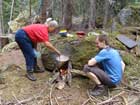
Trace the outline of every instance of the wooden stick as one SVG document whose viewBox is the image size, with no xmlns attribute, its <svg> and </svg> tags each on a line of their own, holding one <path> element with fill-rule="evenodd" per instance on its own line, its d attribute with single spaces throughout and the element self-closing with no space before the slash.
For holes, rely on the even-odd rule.
<svg viewBox="0 0 140 105">
<path fill-rule="evenodd" d="M 89 98 L 85 101 L 84 101 L 82 105 L 86 105 L 90 100 L 90 98 Z"/>
<path fill-rule="evenodd" d="M 56 97 L 55 98 L 56 104 L 59 105 L 60 105 Z"/>
<path fill-rule="evenodd" d="M 50 98 L 50 105 L 53 105 L 52 98 L 52 93 L 54 85 L 52 85 L 50 91 L 49 100 Z"/>
<path fill-rule="evenodd" d="M 124 82 L 121 83 L 129 89 L 132 90 L 139 92 L 140 92 L 140 90 L 132 86 L 131 86 Z"/>
<path fill-rule="evenodd" d="M 90 99 L 94 105 L 96 104 L 92 98 L 88 91 L 87 90 L 87 94 Z"/>
<path fill-rule="evenodd" d="M 98 105 L 102 105 L 108 103 L 114 99 L 115 98 L 124 94 L 126 92 L 124 91 L 123 91 L 118 94 L 110 98 L 109 99 L 97 104 Z"/>
<path fill-rule="evenodd" d="M 20 102 L 17 98 L 14 92 L 12 90 L 12 94 L 15 99 L 18 103 Z M 22 105 L 22 104 L 23 103 L 19 104 Z"/>
<path fill-rule="evenodd" d="M 33 95 L 33 97 L 20 101 L 14 105 L 21 105 L 21 104 L 29 102 L 33 100 L 41 97 L 41 94 L 45 93 L 43 92 L 49 87 L 45 86 L 45 87 L 38 95 L 37 94 L 35 98 Z M 46 83 L 48 83 L 47 81 Z M 6 105 L 8 105 L 7 103 Z"/>
<path fill-rule="evenodd" d="M 16 105 L 20 105 L 31 101 L 34 100 L 34 97 L 32 97 L 21 101 L 20 102 L 15 104 Z M 7 103 L 6 105 L 8 105 Z"/>
<path fill-rule="evenodd" d="M 1 97 L 3 93 L 4 92 L 0 91 L 0 105 L 2 105 L 2 97 Z"/>
<path fill-rule="evenodd" d="M 94 97 L 90 95 L 88 91 L 87 92 L 88 96 L 90 97 L 93 102 L 95 101 L 99 103 L 101 102 L 101 101 Z"/>
<path fill-rule="evenodd" d="M 123 99 L 123 100 L 125 104 L 126 105 L 128 105 L 128 103 L 127 99 L 123 96 L 120 97 Z"/>
</svg>

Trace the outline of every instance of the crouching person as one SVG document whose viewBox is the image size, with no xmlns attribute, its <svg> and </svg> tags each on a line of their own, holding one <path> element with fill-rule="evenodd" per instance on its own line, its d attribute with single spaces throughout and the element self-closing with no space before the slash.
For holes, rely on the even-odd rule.
<svg viewBox="0 0 140 105">
<path fill-rule="evenodd" d="M 86 72 L 87 76 L 96 83 L 96 87 L 91 90 L 90 89 L 90 94 L 94 96 L 103 95 L 106 93 L 106 87 L 111 88 L 115 87 L 121 82 L 123 73 L 125 66 L 124 61 L 123 63 L 122 59 L 117 50 L 114 49 L 109 46 L 108 39 L 106 35 L 99 35 L 101 36 L 97 36 L 96 41 L 96 46 L 99 48 L 100 52 L 93 58 L 91 58 L 88 62 L 88 64 L 84 66 L 84 72 Z M 99 66 L 96 65 L 98 64 Z"/>
</svg>

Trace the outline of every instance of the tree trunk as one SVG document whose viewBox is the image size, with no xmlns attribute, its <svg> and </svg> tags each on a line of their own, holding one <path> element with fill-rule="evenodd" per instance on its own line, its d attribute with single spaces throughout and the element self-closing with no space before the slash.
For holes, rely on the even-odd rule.
<svg viewBox="0 0 140 105">
<path fill-rule="evenodd" d="M 105 0 L 105 13 L 104 18 L 103 25 L 104 29 L 107 23 L 109 12 L 109 0 Z"/>
<path fill-rule="evenodd" d="M 3 24 L 3 19 L 2 15 L 3 17 L 2 10 L 2 0 L 0 0 L 0 36 L 2 36 L 3 30 L 3 26 L 2 28 Z M 0 49 L 2 47 L 1 44 L 1 37 L 0 40 Z"/>
<path fill-rule="evenodd" d="M 64 0 L 61 0 L 61 24 L 63 24 L 64 11 Z"/>
<path fill-rule="evenodd" d="M 63 24 L 66 29 L 70 29 L 72 26 L 72 13 L 73 9 L 72 4 L 72 0 L 63 0 L 64 5 L 64 9 L 63 20 Z"/>
<path fill-rule="evenodd" d="M 42 22 L 43 24 L 46 20 L 47 16 L 46 12 L 47 13 L 48 0 L 42 0 L 42 1 L 41 5 L 42 3 L 41 8 L 41 16 Z"/>
<path fill-rule="evenodd" d="M 121 3 L 121 9 L 123 9 L 127 4 L 128 0 L 122 0 Z"/>
<path fill-rule="evenodd" d="M 90 0 L 90 10 L 89 14 L 90 12 L 89 23 L 89 29 L 95 28 L 96 18 L 96 0 Z"/>
</svg>

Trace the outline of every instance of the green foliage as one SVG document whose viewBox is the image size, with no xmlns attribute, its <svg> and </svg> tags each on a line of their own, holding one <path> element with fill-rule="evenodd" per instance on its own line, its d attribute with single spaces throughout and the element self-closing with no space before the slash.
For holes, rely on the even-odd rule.
<svg viewBox="0 0 140 105">
<path fill-rule="evenodd" d="M 116 39 L 117 35 L 121 34 L 118 32 L 114 32 L 109 34 L 109 39 L 110 45 L 114 48 L 118 49 L 119 50 L 127 50 L 125 46 L 120 42 Z"/>
<path fill-rule="evenodd" d="M 11 4 L 11 0 L 4 0 L 3 3 L 3 19 L 4 23 L 3 21 L 4 25 L 4 28 L 7 29 L 8 27 L 7 21 L 8 22 L 10 18 L 10 16 Z"/>
<path fill-rule="evenodd" d="M 126 53 L 121 54 L 124 61 L 126 65 L 127 65 L 131 66 L 135 64 L 136 61 L 137 63 L 137 61 L 134 55 L 133 55 L 129 53 L 125 52 Z"/>
<path fill-rule="evenodd" d="M 135 26 L 140 26 L 140 4 L 137 6 L 132 6 L 131 4 L 130 8 L 132 9 L 132 15 L 129 20 L 130 20 L 132 25 Z"/>
<path fill-rule="evenodd" d="M 8 23 L 10 19 L 10 14 L 11 10 L 12 0 L 3 0 L 3 20 L 5 32 L 7 32 L 8 27 Z M 27 9 L 28 11 L 29 9 L 29 0 L 22 0 L 24 1 L 20 0 L 15 0 L 13 11 L 13 14 L 12 19 L 16 18 L 18 14 L 22 11 Z M 31 0 L 31 5 L 33 9 L 37 11 L 38 7 L 38 1 L 36 0 Z"/>
</svg>

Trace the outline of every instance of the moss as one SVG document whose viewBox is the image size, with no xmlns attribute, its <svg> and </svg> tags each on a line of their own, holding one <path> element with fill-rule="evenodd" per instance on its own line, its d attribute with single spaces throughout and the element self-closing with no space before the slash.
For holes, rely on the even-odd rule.
<svg viewBox="0 0 140 105">
<path fill-rule="evenodd" d="M 58 49 L 63 53 L 70 56 L 73 66 L 76 69 L 82 69 L 84 64 L 86 64 L 89 59 L 94 56 L 95 56 L 96 52 L 97 54 L 97 49 L 95 47 L 95 42 L 94 44 L 95 36 L 86 37 L 84 40 L 78 40 L 76 37 L 76 36 L 73 38 L 58 37 L 57 39 L 55 38 L 56 39 L 51 42 L 55 45 L 55 47 Z M 48 63 L 49 64 L 51 64 L 54 61 L 50 60 L 46 60 L 43 62 L 47 62 L 43 64 L 45 64 L 45 67 L 49 67 Z M 45 49 L 43 53 L 47 54 L 46 53 L 49 51 Z M 50 59 L 50 57 L 47 58 Z M 53 67 L 51 66 L 50 66 L 51 68 Z M 46 57 L 45 59 L 47 59 Z M 49 63 L 50 61 L 51 63 Z"/>
<path fill-rule="evenodd" d="M 120 34 L 119 32 L 114 32 L 109 35 L 109 39 L 110 45 L 114 48 L 115 48 L 119 50 L 126 50 L 127 49 L 121 42 L 116 39 L 116 36 Z"/>
<path fill-rule="evenodd" d="M 136 61 L 135 56 L 131 55 L 133 54 L 128 53 L 124 53 L 123 55 L 122 53 L 122 57 L 125 63 L 125 64 L 130 66 L 135 64 Z"/>
<path fill-rule="evenodd" d="M 128 25 L 135 26 L 140 26 L 140 4 L 132 4 L 128 6 L 129 9 L 130 7 L 132 11 L 132 15 L 129 17 L 128 21 Z"/>
<path fill-rule="evenodd" d="M 75 46 L 73 46 L 74 50 L 75 50 L 75 54 L 71 54 L 73 55 L 71 56 L 74 68 L 78 69 L 82 69 L 84 64 L 86 64 L 91 57 L 95 56 L 96 52 L 97 54 L 97 49 L 96 48 L 93 40 L 95 40 L 93 37 L 91 38 L 85 38 L 87 39 L 82 41 L 82 43 L 81 41 L 79 45 Z"/>
</svg>

